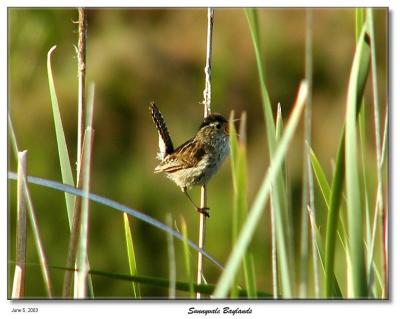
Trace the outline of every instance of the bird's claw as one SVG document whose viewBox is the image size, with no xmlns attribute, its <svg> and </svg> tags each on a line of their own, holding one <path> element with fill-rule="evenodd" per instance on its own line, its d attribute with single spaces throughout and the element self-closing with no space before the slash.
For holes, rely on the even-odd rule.
<svg viewBox="0 0 400 319">
<path fill-rule="evenodd" d="M 202 208 L 197 208 L 197 212 L 206 216 L 206 217 L 210 217 L 209 213 L 207 211 L 211 208 L 207 207 L 200 207 Z"/>
</svg>

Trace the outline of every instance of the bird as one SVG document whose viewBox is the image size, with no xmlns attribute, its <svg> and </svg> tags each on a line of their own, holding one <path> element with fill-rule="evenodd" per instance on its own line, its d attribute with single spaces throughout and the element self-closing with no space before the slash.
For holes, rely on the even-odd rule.
<svg viewBox="0 0 400 319">
<path fill-rule="evenodd" d="M 149 108 L 159 136 L 159 150 L 157 157 L 161 162 L 154 168 L 154 173 L 165 173 L 167 177 L 175 183 L 188 198 L 195 207 L 198 212 L 209 218 L 208 207 L 198 207 L 193 201 L 187 191 L 193 186 L 202 186 L 208 183 L 210 179 L 217 171 L 229 153 L 229 127 L 228 122 L 224 116 L 217 113 L 213 113 L 204 118 L 195 136 L 191 138 L 175 149 L 173 143 L 162 115 L 154 102 L 151 102 Z"/>
</svg>

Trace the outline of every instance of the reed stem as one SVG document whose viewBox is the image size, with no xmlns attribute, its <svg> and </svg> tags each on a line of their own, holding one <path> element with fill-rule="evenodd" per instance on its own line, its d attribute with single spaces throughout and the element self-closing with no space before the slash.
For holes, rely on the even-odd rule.
<svg viewBox="0 0 400 319">
<path fill-rule="evenodd" d="M 212 34 L 213 26 L 214 12 L 213 8 L 208 8 L 208 16 L 207 39 L 206 59 L 205 74 L 205 88 L 203 92 L 203 96 L 204 98 L 203 102 L 204 106 L 204 118 L 211 114 L 211 68 L 212 46 Z M 206 224 L 206 217 L 204 214 L 200 214 L 199 229 L 199 242 L 198 246 L 202 249 L 204 249 L 205 240 Z M 199 252 L 198 256 L 197 279 L 197 284 L 201 284 L 202 279 L 203 267 L 203 255 Z M 207 196 L 206 185 L 201 186 L 201 196 L 200 207 L 203 208 L 207 207 Z M 196 295 L 196 299 L 201 299 L 201 293 L 197 292 Z"/>
</svg>

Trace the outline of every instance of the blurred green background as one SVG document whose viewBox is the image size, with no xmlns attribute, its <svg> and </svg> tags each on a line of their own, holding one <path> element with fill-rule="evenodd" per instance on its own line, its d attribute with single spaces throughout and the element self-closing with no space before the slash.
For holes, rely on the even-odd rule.
<svg viewBox="0 0 400 319">
<path fill-rule="evenodd" d="M 178 188 L 164 176 L 152 174 L 157 163 L 158 137 L 147 108 L 150 101 L 155 101 L 165 118 L 175 145 L 179 145 L 195 134 L 203 115 L 203 100 L 207 9 L 88 9 L 87 80 L 96 84 L 94 122 L 95 134 L 92 165 L 91 191 L 127 205 L 164 222 L 167 213 L 171 213 L 180 229 L 180 215 L 187 221 L 190 239 L 197 242 L 198 215 Z M 46 65 L 47 52 L 54 45 L 58 45 L 52 59 L 53 72 L 71 163 L 76 162 L 77 110 L 77 62 L 74 46 L 77 42 L 77 25 L 78 13 L 76 9 L 24 8 L 10 8 L 8 14 L 9 110 L 20 148 L 28 150 L 28 171 L 30 175 L 61 181 L 61 177 L 49 94 Z M 242 9 L 215 9 L 212 67 L 212 110 L 228 116 L 231 110 L 248 112 L 249 203 L 253 199 L 268 165 L 268 153 L 255 58 L 245 14 Z M 345 112 L 346 92 L 355 45 L 354 24 L 354 9 L 314 9 L 313 14 L 313 106 L 312 145 L 325 170 L 331 173 Z M 289 115 L 299 83 L 304 76 L 305 9 L 259 9 L 259 18 L 266 63 L 267 85 L 275 113 L 277 102 L 281 103 L 284 119 Z M 89 256 L 92 269 L 129 274 L 125 245 L 122 214 L 91 203 Z M 32 185 L 31 191 L 49 265 L 65 266 L 69 232 L 64 196 L 59 192 Z M 229 158 L 208 186 L 211 217 L 207 222 L 206 250 L 224 264 L 231 249 L 232 187 Z M 142 222 L 131 219 L 139 275 L 168 277 L 168 267 L 166 234 Z M 303 128 L 301 123 L 287 157 L 291 201 L 290 210 L 294 217 L 295 243 L 299 237 L 302 186 Z M 271 291 L 271 275 L 269 217 L 267 212 L 254 239 L 258 290 Z M 378 75 L 382 121 L 387 101 L 387 9 L 377 9 L 375 13 Z M 93 276 L 93 284 L 96 297 L 128 297 L 132 295 L 130 283 Z M 9 182 L 9 261 L 15 260 L 16 182 Z M 375 180 L 374 141 L 372 109 L 367 109 L 367 179 Z M 38 267 L 28 267 L 26 295 L 31 297 L 46 296 Z M 175 241 L 177 264 L 177 280 L 186 280 L 181 242 Z M 51 277 L 56 295 L 61 295 L 64 272 L 52 269 Z M 208 283 L 215 283 L 221 271 L 206 260 L 205 272 Z M 318 189 L 315 193 L 318 223 L 324 225 L 325 207 Z M 168 290 L 141 286 L 143 296 L 166 296 Z M 38 262 L 29 228 L 27 262 Z M 16 163 L 9 149 L 9 170 L 16 171 Z M 14 264 L 9 262 L 9 292 L 11 288 Z M 371 105 L 371 82 L 367 86 L 367 105 Z M 189 192 L 198 203 L 199 187 Z M 193 266 L 197 255 L 192 251 Z"/>
</svg>

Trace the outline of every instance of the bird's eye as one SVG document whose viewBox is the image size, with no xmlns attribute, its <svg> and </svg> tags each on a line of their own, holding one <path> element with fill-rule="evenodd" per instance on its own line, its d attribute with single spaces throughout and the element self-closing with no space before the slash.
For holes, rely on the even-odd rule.
<svg viewBox="0 0 400 319">
<path fill-rule="evenodd" d="M 216 127 L 217 129 L 221 129 L 221 124 L 217 124 Z"/>
</svg>

